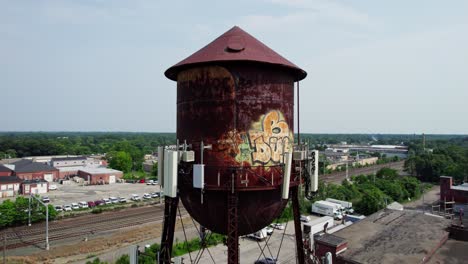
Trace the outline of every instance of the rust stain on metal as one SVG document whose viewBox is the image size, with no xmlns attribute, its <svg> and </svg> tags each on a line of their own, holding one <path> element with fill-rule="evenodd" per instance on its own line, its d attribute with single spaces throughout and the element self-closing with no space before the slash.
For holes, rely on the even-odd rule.
<svg viewBox="0 0 468 264">
<path fill-rule="evenodd" d="M 227 208 L 226 195 L 234 187 L 238 194 L 239 235 L 251 233 L 258 230 L 268 224 L 281 213 L 286 203 L 281 197 L 281 189 L 283 170 L 281 164 L 283 153 L 292 149 L 294 121 L 294 81 L 305 77 L 306 73 L 240 29 L 235 27 L 203 49 L 166 71 L 166 76 L 177 81 L 177 138 L 192 145 L 197 154 L 194 163 L 200 163 L 199 149 L 201 141 L 213 148 L 204 152 L 205 182 L 204 203 L 200 203 L 200 190 L 192 188 L 192 178 L 190 166 L 181 165 L 184 172 L 178 175 L 180 197 L 186 209 L 199 223 L 215 232 L 227 234 Z M 290 186 L 295 186 L 299 183 L 297 177 L 292 177 Z M 229 46 L 231 50 L 224 50 Z"/>
</svg>

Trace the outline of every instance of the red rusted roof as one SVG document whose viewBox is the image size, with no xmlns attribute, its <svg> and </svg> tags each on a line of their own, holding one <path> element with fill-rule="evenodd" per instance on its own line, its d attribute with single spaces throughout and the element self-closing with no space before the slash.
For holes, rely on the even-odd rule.
<svg viewBox="0 0 468 264">
<path fill-rule="evenodd" d="M 271 49 L 261 42 L 237 26 L 234 27 L 195 53 L 165 71 L 165 76 L 170 79 L 176 81 L 178 73 L 189 66 L 197 64 L 202 64 L 210 62 L 243 61 L 257 62 L 281 66 L 287 68 L 293 72 L 296 81 L 304 79 L 307 74 L 306 72 Z"/>
</svg>

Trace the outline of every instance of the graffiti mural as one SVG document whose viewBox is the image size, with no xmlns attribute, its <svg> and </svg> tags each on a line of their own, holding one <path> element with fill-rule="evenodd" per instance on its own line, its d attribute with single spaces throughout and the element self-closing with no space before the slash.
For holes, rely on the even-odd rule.
<svg viewBox="0 0 468 264">
<path fill-rule="evenodd" d="M 293 141 L 293 136 L 286 121 L 280 111 L 273 111 L 261 116 L 259 121 L 252 124 L 252 128 L 244 134 L 241 135 L 242 139 L 242 143 L 238 145 L 238 150 L 236 158 L 237 162 L 247 162 L 253 165 L 259 164 L 257 165 L 277 164 L 282 162 L 283 154 L 289 150 Z"/>
</svg>

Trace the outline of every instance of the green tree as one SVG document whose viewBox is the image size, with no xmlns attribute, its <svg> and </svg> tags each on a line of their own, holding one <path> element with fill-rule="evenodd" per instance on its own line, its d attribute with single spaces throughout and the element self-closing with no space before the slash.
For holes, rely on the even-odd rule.
<svg viewBox="0 0 468 264">
<path fill-rule="evenodd" d="M 365 215 L 369 215 L 385 207 L 385 194 L 381 191 L 375 187 L 367 184 L 367 185 L 361 187 L 363 191 L 363 195 L 361 200 L 355 205 L 356 210 L 360 213 Z"/>
<path fill-rule="evenodd" d="M 154 163 L 151 171 L 151 175 L 154 176 L 156 176 L 159 180 L 158 169 L 158 163 Z"/>
<path fill-rule="evenodd" d="M 399 173 L 395 170 L 390 168 L 383 168 L 376 172 L 376 177 L 383 179 L 389 179 L 393 180 L 400 176 L 397 174 Z"/>
<path fill-rule="evenodd" d="M 0 227 L 5 227 L 9 226 L 13 224 L 15 220 L 16 210 L 15 203 L 8 199 L 9 200 L 5 200 L 1 205 L 0 203 Z"/>
<path fill-rule="evenodd" d="M 119 257 L 115 263 L 116 264 L 128 264 L 130 263 L 130 259 L 128 254 L 126 254 L 122 255 L 120 258 Z"/>
<path fill-rule="evenodd" d="M 132 168 L 132 157 L 127 153 L 123 151 L 116 151 L 118 152 L 113 152 L 109 153 L 108 158 L 109 162 L 109 166 L 114 169 L 123 171 L 125 173 L 130 172 Z"/>
</svg>

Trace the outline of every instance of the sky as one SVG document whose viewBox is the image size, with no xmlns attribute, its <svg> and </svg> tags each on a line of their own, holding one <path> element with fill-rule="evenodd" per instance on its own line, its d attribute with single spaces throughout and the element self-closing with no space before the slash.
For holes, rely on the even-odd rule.
<svg viewBox="0 0 468 264">
<path fill-rule="evenodd" d="M 300 118 L 301 133 L 391 133 L 468 134 L 468 1 L 397 0 L 387 1 L 363 0 L 251 0 L 227 1 L 85 0 L 0 0 L 0 131 L 103 131 L 176 132 L 176 83 L 166 78 L 163 73 L 166 69 L 192 54 L 235 25 L 239 26 L 274 50 L 306 71 L 309 75 L 301 82 L 300 101 Z"/>
</svg>

